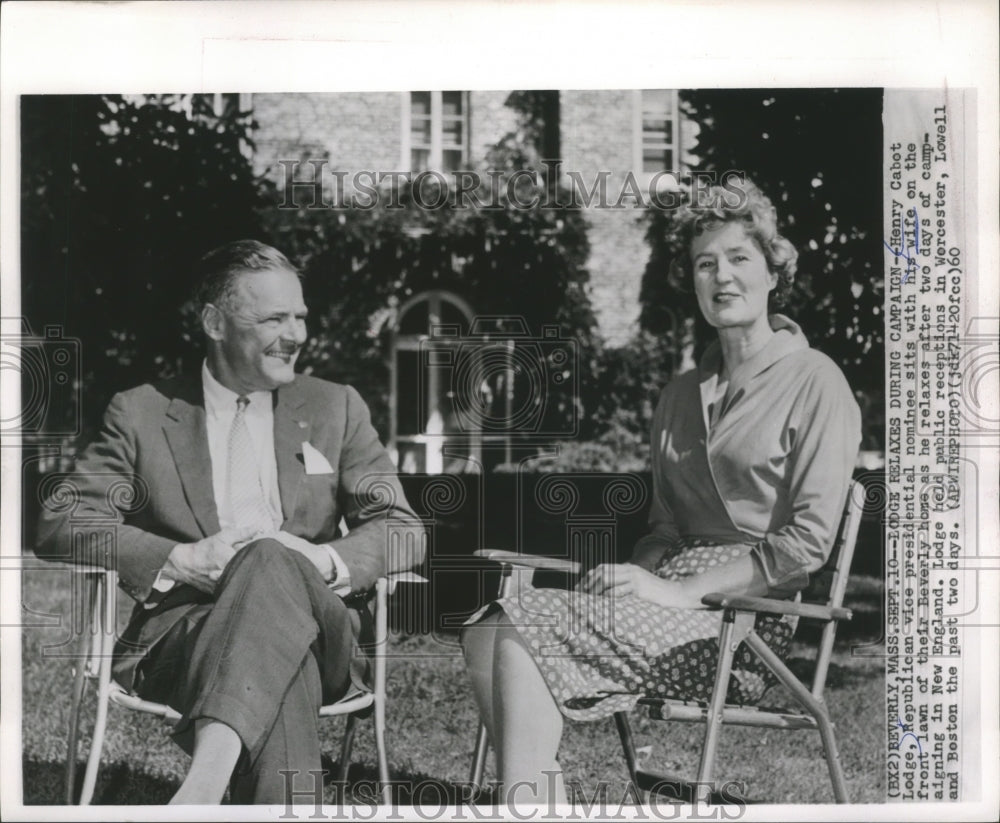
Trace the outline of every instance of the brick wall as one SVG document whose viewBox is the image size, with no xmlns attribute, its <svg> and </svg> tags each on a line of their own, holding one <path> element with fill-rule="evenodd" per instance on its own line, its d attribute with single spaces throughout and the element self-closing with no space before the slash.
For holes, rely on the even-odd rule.
<svg viewBox="0 0 1000 823">
<path fill-rule="evenodd" d="M 587 214 L 590 230 L 591 251 L 588 266 L 590 277 L 590 298 L 603 336 L 609 346 L 625 345 L 637 331 L 640 308 L 639 300 L 642 276 L 649 257 L 649 249 L 644 239 L 644 224 L 640 222 L 641 210 L 624 209 L 600 210 L 592 209 Z"/>
<path fill-rule="evenodd" d="M 330 170 L 345 170 L 352 174 L 358 170 L 399 171 L 401 160 L 401 102 L 399 92 L 327 93 L 254 94 L 251 102 L 256 123 L 254 165 L 257 174 L 265 173 L 280 181 L 281 169 L 277 165 L 278 159 L 297 159 L 301 157 L 324 158 L 328 160 Z"/>
<path fill-rule="evenodd" d="M 253 94 L 251 101 L 256 122 L 254 164 L 256 174 L 268 173 L 276 181 L 282 173 L 277 160 L 307 157 L 328 159 L 330 170 L 346 170 L 350 174 L 359 170 L 392 171 L 403 170 L 401 153 L 402 105 L 400 92 L 369 93 L 339 93 Z M 504 104 L 509 91 L 472 91 L 470 95 L 469 143 L 472 165 L 480 165 L 488 147 L 516 126 L 516 114 Z"/>
<path fill-rule="evenodd" d="M 642 276 L 649 254 L 639 217 L 642 210 L 630 208 L 635 200 L 628 199 L 629 209 L 588 209 L 587 216 L 590 226 L 591 255 L 588 263 L 592 304 L 602 333 L 609 345 L 616 346 L 625 344 L 638 327 L 639 297 Z M 561 92 L 561 122 L 560 126 L 564 175 L 568 171 L 578 171 L 587 189 L 593 187 L 598 171 L 608 170 L 607 190 L 612 202 L 619 196 L 633 163 L 632 92 L 627 90 L 571 91 Z"/>
<path fill-rule="evenodd" d="M 489 147 L 494 144 L 505 134 L 514 130 L 517 124 L 516 113 L 504 104 L 510 91 L 472 91 L 469 95 L 470 124 L 469 149 L 473 167 L 481 167 L 484 156 Z"/>
</svg>

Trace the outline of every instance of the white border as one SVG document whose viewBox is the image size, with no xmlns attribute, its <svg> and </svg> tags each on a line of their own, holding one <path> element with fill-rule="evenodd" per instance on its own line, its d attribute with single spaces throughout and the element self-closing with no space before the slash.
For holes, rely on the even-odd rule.
<svg viewBox="0 0 1000 823">
<path fill-rule="evenodd" d="M 990 0 L 954 3 L 882 1 L 798 2 L 569 2 L 345 1 L 339 2 L 158 2 L 140 3 L 4 2 L 0 38 L 0 262 L 4 316 L 18 315 L 19 199 L 18 95 L 28 93 L 246 92 L 401 90 L 419 88 L 646 88 L 849 86 L 978 88 L 978 232 L 978 298 L 983 314 L 997 316 L 998 66 L 997 8 Z M 20 683 L 17 576 L 6 572 L 0 582 L 3 664 L 2 737 L 3 819 L 51 819 L 56 815 L 93 819 L 172 819 L 177 810 L 152 807 L 103 807 L 83 813 L 57 807 L 20 807 Z M 765 818 L 955 820 L 997 819 L 997 664 L 995 651 L 983 664 L 983 788 L 989 795 L 982 804 L 749 807 L 746 820 Z M 16 484 L 20 469 L 17 451 L 3 448 L 2 554 L 20 543 Z M 185 817 L 218 820 L 242 816 L 236 807 L 191 810 Z M 17 403 L 17 387 L 3 384 L 3 405 Z M 996 498 L 980 503 L 996 508 Z"/>
</svg>

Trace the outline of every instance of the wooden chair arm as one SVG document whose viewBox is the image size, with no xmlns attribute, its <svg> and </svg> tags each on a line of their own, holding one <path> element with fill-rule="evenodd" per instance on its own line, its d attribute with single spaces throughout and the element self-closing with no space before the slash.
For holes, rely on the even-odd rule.
<svg viewBox="0 0 1000 823">
<path fill-rule="evenodd" d="M 78 574 L 103 574 L 116 573 L 116 569 L 110 569 L 106 567 L 97 565 L 73 562 L 64 562 L 60 561 L 58 567 L 67 569 Z"/>
<path fill-rule="evenodd" d="M 412 583 L 423 584 L 429 582 L 425 577 L 411 571 L 388 572 L 385 576 L 390 583 Z"/>
<path fill-rule="evenodd" d="M 853 617 L 851 610 L 843 608 L 835 608 L 823 605 L 798 603 L 798 602 L 720 593 L 709 593 L 702 598 L 702 603 L 714 608 L 731 609 L 761 613 L 788 615 L 824 621 L 849 620 Z"/>
<path fill-rule="evenodd" d="M 410 571 L 401 571 L 386 574 L 385 577 L 387 584 L 387 590 L 389 595 L 393 595 L 399 583 L 427 584 L 430 581 L 420 575 Z"/>
<path fill-rule="evenodd" d="M 573 574 L 579 573 L 581 566 L 579 562 L 563 559 L 532 555 L 496 549 L 482 549 L 474 552 L 474 556 L 488 561 L 519 568 L 548 570 L 565 572 Z"/>
</svg>

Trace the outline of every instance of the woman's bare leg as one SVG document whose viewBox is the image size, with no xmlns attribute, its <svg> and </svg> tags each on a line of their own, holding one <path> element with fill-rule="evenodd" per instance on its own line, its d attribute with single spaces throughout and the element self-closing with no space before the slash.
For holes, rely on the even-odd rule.
<svg viewBox="0 0 1000 823">
<path fill-rule="evenodd" d="M 504 802 L 529 805 L 566 802 L 561 769 L 556 758 L 562 731 L 562 717 L 534 660 L 517 631 L 503 612 L 496 612 L 462 631 L 462 643 L 476 702 L 496 753 L 499 776 L 505 792 Z"/>
<path fill-rule="evenodd" d="M 504 613 L 498 616 L 494 644 L 493 709 L 499 775 L 509 802 L 537 804 L 566 802 L 561 768 L 556 758 L 563 728 L 562 716 L 535 661 L 520 635 Z"/>
<path fill-rule="evenodd" d="M 495 730 L 493 718 L 493 683 L 496 629 L 499 612 L 488 615 L 478 622 L 464 628 L 461 637 L 461 642 L 476 704 L 490 740 L 495 745 Z"/>
</svg>

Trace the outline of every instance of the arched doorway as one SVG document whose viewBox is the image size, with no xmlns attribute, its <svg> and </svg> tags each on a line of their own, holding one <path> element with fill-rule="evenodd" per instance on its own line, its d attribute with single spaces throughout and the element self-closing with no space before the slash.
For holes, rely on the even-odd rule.
<svg viewBox="0 0 1000 823">
<path fill-rule="evenodd" d="M 474 319 L 472 307 L 458 295 L 444 290 L 431 290 L 413 296 L 400 307 L 392 329 L 389 448 L 401 472 L 452 473 L 477 471 L 481 461 L 481 437 L 479 432 L 456 427 L 455 402 L 447 366 L 468 335 Z"/>
</svg>

